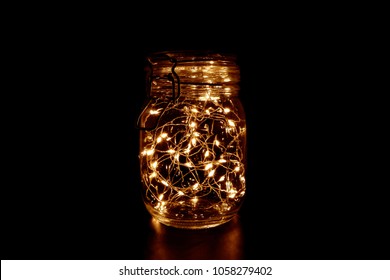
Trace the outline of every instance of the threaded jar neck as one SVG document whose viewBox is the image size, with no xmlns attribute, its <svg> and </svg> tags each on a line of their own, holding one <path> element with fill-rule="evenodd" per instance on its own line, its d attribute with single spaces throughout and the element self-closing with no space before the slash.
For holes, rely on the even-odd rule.
<svg viewBox="0 0 390 280">
<path fill-rule="evenodd" d="M 196 95 L 208 92 L 213 95 L 237 96 L 240 89 L 240 69 L 238 64 L 236 55 L 232 54 L 226 54 L 210 51 L 192 51 L 187 50 L 183 51 L 176 51 L 158 52 L 150 54 L 147 58 L 149 63 L 147 67 L 148 75 L 150 96 L 154 96 L 163 94 L 170 95 L 173 90 L 184 95 Z"/>
</svg>

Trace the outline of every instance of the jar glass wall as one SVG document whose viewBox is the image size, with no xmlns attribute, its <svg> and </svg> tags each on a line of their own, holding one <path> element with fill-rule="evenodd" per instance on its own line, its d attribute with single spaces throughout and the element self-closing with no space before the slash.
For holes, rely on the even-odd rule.
<svg viewBox="0 0 390 280">
<path fill-rule="evenodd" d="M 214 227 L 229 221 L 237 214 L 243 202 L 246 188 L 245 176 L 246 168 L 246 121 L 245 112 L 239 97 L 240 70 L 234 55 L 213 52 L 181 51 L 152 53 L 148 58 L 148 100 L 138 120 L 138 126 L 140 130 L 140 152 L 139 156 L 142 186 L 142 195 L 146 208 L 152 216 L 162 223 L 173 227 L 195 229 Z"/>
</svg>

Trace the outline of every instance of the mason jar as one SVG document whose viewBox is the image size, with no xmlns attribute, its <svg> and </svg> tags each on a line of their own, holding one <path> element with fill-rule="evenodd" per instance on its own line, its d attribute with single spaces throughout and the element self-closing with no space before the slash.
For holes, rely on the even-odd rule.
<svg viewBox="0 0 390 280">
<path fill-rule="evenodd" d="M 147 56 L 146 93 L 147 97 L 137 122 L 140 133 L 139 138 L 139 150 L 140 173 L 142 184 L 142 197 L 147 210 L 156 219 L 163 224 L 177 228 L 198 229 L 214 227 L 230 221 L 238 212 L 245 198 L 246 186 L 246 118 L 244 108 L 240 99 L 240 70 L 236 55 L 210 51 L 169 51 L 152 53 Z"/>
</svg>

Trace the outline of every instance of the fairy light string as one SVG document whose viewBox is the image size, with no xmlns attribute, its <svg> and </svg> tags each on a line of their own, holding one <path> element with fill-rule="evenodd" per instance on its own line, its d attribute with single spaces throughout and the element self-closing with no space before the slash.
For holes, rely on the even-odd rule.
<svg viewBox="0 0 390 280">
<path fill-rule="evenodd" d="M 141 159 L 141 177 L 144 188 L 144 195 L 150 205 L 162 215 L 182 216 L 191 215 L 196 218 L 206 218 L 210 216 L 236 210 L 245 194 L 245 137 L 246 131 L 245 120 L 228 94 L 214 94 L 212 90 L 206 90 L 196 97 L 184 94 L 173 102 L 168 102 L 163 98 L 156 98 L 151 102 L 145 115 L 145 122 L 158 122 L 157 128 L 150 131 L 142 131 L 140 161 Z"/>
</svg>

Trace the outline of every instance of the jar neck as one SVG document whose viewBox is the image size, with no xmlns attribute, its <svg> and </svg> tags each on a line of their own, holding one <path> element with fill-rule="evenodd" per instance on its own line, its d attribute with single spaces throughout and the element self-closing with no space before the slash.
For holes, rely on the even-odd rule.
<svg viewBox="0 0 390 280">
<path fill-rule="evenodd" d="M 157 83 L 153 83 L 152 86 L 150 96 L 153 97 L 165 96 L 170 97 L 177 97 L 177 95 L 184 97 L 190 97 L 194 98 L 207 99 L 207 97 L 227 97 L 225 98 L 233 97 L 237 97 L 239 94 L 239 85 L 222 86 L 224 85 L 207 85 L 181 84 L 179 89 L 177 85 L 174 90 L 172 85 L 167 86 Z"/>
<path fill-rule="evenodd" d="M 154 53 L 148 57 L 149 64 L 147 68 L 149 85 L 148 90 L 150 96 L 171 95 L 175 97 L 179 95 L 197 97 L 217 96 L 222 95 L 228 97 L 238 96 L 240 88 L 240 69 L 236 62 L 236 57 L 233 55 L 225 55 L 218 53 L 206 52 L 182 51 L 180 52 L 172 52 Z"/>
</svg>

